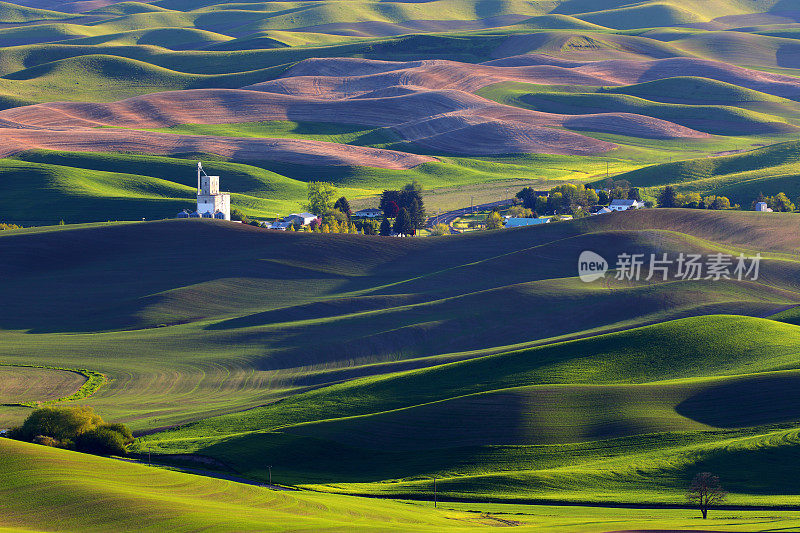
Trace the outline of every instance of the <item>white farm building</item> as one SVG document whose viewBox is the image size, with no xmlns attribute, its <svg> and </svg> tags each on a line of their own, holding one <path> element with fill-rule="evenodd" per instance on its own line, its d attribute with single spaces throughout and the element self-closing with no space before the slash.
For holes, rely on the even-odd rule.
<svg viewBox="0 0 800 533">
<path fill-rule="evenodd" d="M 197 172 L 198 182 L 197 205 L 197 211 L 201 216 L 210 218 L 220 218 L 226 220 L 230 220 L 230 194 L 219 192 L 219 176 L 208 176 L 204 171 L 202 167 L 202 163 L 198 161 L 198 168 Z"/>
<path fill-rule="evenodd" d="M 179 218 L 214 218 L 218 219 L 231 220 L 230 209 L 230 194 L 219 190 L 219 176 L 210 176 L 206 174 L 202 167 L 202 163 L 198 161 L 197 172 L 197 211 L 190 213 L 184 210 L 176 216 Z"/>
</svg>

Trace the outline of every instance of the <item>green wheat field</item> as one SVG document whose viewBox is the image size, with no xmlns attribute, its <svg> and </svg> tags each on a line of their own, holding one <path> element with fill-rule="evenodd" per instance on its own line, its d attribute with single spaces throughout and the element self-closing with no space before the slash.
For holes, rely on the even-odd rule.
<svg viewBox="0 0 800 533">
<path fill-rule="evenodd" d="M 500 527 L 523 531 L 581 532 L 662 531 L 798 531 L 800 519 L 800 212 L 752 212 L 758 194 L 800 196 L 800 2 L 793 0 L 439 0 L 412 2 L 345 0 L 238 2 L 193 1 L 23 0 L 19 4 L 0 2 L 0 225 L 0 281 L 0 429 L 17 427 L 39 406 L 90 406 L 107 421 L 126 424 L 136 436 L 126 457 L 104 457 L 0 437 L 0 531 L 479 531 Z M 530 227 L 421 238 L 274 231 L 220 220 L 176 220 L 178 211 L 195 209 L 198 161 L 231 193 L 231 206 L 253 220 L 267 221 L 306 209 L 309 181 L 330 181 L 355 209 L 377 206 L 380 193 L 419 181 L 428 215 L 514 196 L 523 186 L 543 190 L 566 183 L 602 187 L 610 177 L 656 199 L 668 188 L 683 195 L 726 196 L 740 210 L 649 208 Z M 761 255 L 758 279 L 615 279 L 613 259 L 622 254 Z M 704 520 L 687 499 L 688 485 L 700 471 L 718 474 L 728 498 Z M 578 278 L 578 257 L 588 249 L 610 260 L 612 272 L 589 284 Z"/>
</svg>

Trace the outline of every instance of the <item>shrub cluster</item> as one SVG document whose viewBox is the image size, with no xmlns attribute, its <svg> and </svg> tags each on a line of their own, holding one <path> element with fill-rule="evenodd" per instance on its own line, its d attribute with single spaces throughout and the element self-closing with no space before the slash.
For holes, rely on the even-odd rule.
<svg viewBox="0 0 800 533">
<path fill-rule="evenodd" d="M 34 410 L 20 426 L 11 429 L 8 434 L 10 438 L 39 444 L 101 455 L 124 455 L 127 451 L 127 447 L 133 440 L 132 432 L 125 425 L 105 423 L 99 415 L 95 414 L 91 407 L 79 406 L 81 407 L 45 407 Z"/>
</svg>

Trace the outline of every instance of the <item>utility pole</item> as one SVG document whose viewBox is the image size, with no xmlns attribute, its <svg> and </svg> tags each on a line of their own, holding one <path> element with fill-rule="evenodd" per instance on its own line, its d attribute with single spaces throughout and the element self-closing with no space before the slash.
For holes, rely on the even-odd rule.
<svg viewBox="0 0 800 533">
<path fill-rule="evenodd" d="M 433 478 L 434 486 L 434 507 L 436 508 L 438 506 L 437 495 L 436 476 L 434 474 Z"/>
<path fill-rule="evenodd" d="M 474 198 L 475 197 L 471 196 L 471 211 L 474 215 Z"/>
<path fill-rule="evenodd" d="M 271 470 L 272 466 L 270 465 L 268 466 L 269 476 L 269 485 L 272 485 L 271 476 Z"/>
<path fill-rule="evenodd" d="M 607 166 L 607 177 L 608 179 L 610 174 L 609 167 L 609 163 L 608 161 L 606 162 Z"/>
<path fill-rule="evenodd" d="M 147 448 L 148 452 L 148 466 L 151 466 L 151 452 L 149 444 L 148 444 Z"/>
</svg>

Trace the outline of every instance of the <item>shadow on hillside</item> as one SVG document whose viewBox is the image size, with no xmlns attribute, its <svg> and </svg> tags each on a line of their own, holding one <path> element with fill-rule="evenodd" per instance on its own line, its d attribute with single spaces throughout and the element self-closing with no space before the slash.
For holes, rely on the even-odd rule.
<svg viewBox="0 0 800 533">
<path fill-rule="evenodd" d="M 240 473 L 254 479 L 266 479 L 266 465 L 271 463 L 273 482 L 289 484 L 316 483 L 353 483 L 417 477 L 429 472 L 474 470 L 486 454 L 501 453 L 499 446 L 496 450 L 489 450 L 484 447 L 469 447 L 395 452 L 351 447 L 332 441 L 273 432 L 267 433 L 253 433 L 232 438 L 199 450 L 198 454 L 221 459 Z M 262 457 L 263 461 L 253 462 L 254 457 Z M 417 434 L 416 438 L 425 438 Z"/>
<path fill-rule="evenodd" d="M 800 446 L 795 442 L 778 442 L 773 446 L 755 447 L 766 443 L 760 442 L 750 449 L 717 449 L 682 469 L 680 474 L 686 481 L 687 488 L 692 477 L 700 472 L 711 472 L 719 476 L 723 489 L 729 492 L 763 495 L 797 494 L 797 481 L 800 476 Z"/>
<path fill-rule="evenodd" d="M 800 374 L 792 373 L 787 374 L 759 375 L 733 379 L 723 384 L 707 388 L 680 403 L 675 409 L 681 415 L 714 427 L 723 428 L 739 428 L 758 425 L 780 423 L 800 420 Z"/>
</svg>

